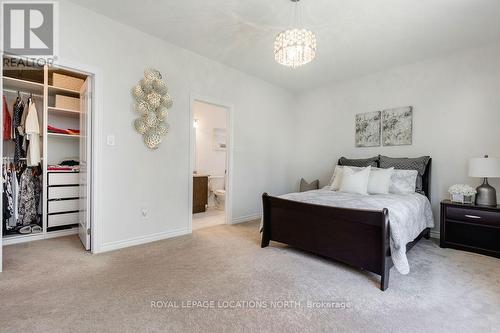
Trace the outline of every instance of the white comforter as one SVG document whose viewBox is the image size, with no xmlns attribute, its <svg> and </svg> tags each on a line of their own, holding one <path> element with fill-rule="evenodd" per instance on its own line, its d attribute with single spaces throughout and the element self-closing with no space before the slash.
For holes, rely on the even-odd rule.
<svg viewBox="0 0 500 333">
<path fill-rule="evenodd" d="M 390 229 L 390 244 L 392 259 L 396 268 L 401 274 L 409 274 L 409 266 L 406 254 L 406 244 L 414 240 L 426 227 L 434 228 L 434 221 L 431 206 L 428 198 L 418 193 L 408 194 L 364 195 L 339 192 L 330 190 L 328 186 L 322 189 L 298 193 L 291 193 L 280 196 L 280 198 L 309 203 L 330 206 L 348 208 L 381 210 L 386 207 L 389 211 Z"/>
</svg>

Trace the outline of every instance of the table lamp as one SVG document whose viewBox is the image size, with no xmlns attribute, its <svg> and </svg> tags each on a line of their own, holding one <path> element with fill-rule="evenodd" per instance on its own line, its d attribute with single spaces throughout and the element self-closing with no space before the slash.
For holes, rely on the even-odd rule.
<svg viewBox="0 0 500 333">
<path fill-rule="evenodd" d="M 500 178 L 500 158 L 491 158 L 486 155 L 481 158 L 471 158 L 469 161 L 469 176 L 474 177 L 483 178 L 483 183 L 477 188 L 477 192 L 475 200 L 476 205 L 497 206 L 496 193 L 495 188 L 488 184 L 488 178 Z"/>
</svg>

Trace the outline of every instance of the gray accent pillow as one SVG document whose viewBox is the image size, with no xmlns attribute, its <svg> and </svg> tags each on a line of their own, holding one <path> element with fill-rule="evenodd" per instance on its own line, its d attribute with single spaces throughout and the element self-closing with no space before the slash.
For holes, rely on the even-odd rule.
<svg viewBox="0 0 500 333">
<path fill-rule="evenodd" d="M 416 158 L 392 158 L 385 156 L 380 155 L 380 168 L 387 168 L 394 167 L 395 169 L 408 170 L 416 170 L 418 173 L 416 183 L 416 192 L 426 195 L 425 194 L 422 187 L 422 177 L 424 174 L 428 163 L 430 159 L 430 156 L 424 156 Z"/>
<path fill-rule="evenodd" d="M 310 183 L 309 183 L 305 180 L 302 178 L 301 177 L 300 184 L 300 192 L 310 191 L 311 190 L 315 190 L 319 189 L 319 180 L 315 180 Z"/>
<path fill-rule="evenodd" d="M 365 167 L 370 166 L 374 167 L 378 167 L 379 156 L 375 156 L 375 157 L 364 159 L 348 159 L 344 157 L 341 157 L 338 164 L 344 166 Z"/>
</svg>

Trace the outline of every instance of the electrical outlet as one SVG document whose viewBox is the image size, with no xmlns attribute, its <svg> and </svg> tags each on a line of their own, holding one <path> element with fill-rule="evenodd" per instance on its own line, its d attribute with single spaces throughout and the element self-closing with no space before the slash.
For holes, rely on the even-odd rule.
<svg viewBox="0 0 500 333">
<path fill-rule="evenodd" d="M 145 220 L 149 218 L 149 212 L 148 208 L 144 207 L 142 208 L 141 209 L 141 217 L 144 221 Z"/>
</svg>

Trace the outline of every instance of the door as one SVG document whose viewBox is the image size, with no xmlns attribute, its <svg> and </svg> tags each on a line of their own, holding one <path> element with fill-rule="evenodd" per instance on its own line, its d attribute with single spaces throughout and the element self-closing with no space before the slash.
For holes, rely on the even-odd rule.
<svg viewBox="0 0 500 333">
<path fill-rule="evenodd" d="M 3 268 L 3 243 L 2 245 L 3 237 L 3 200 L 0 200 L 0 220 L 2 221 L 0 224 L 0 272 L 2 272 Z M 0 143 L 0 155 L 3 156 L 3 130 L 0 130 L 0 139 L 2 143 L 1 145 Z M 3 129 L 3 113 L 4 109 L 3 106 L 3 102 L 2 105 L 2 112 L 0 118 L 0 128 Z M 3 158 L 1 163 L 2 169 L 2 175 L 1 175 L 3 181 L 3 179 Z M 3 196 L 3 182 L 2 180 L 1 184 L 2 190 L 2 198 Z M 0 64 L 0 68 L 2 67 Z"/>
<path fill-rule="evenodd" d="M 91 159 L 91 149 L 92 145 L 91 124 L 91 113 L 92 109 L 91 90 L 91 78 L 88 76 L 80 91 L 80 145 L 79 149 L 80 155 L 80 162 L 79 185 L 80 196 L 79 219 L 79 236 L 83 245 L 86 250 L 90 250 L 91 246 Z"/>
</svg>

